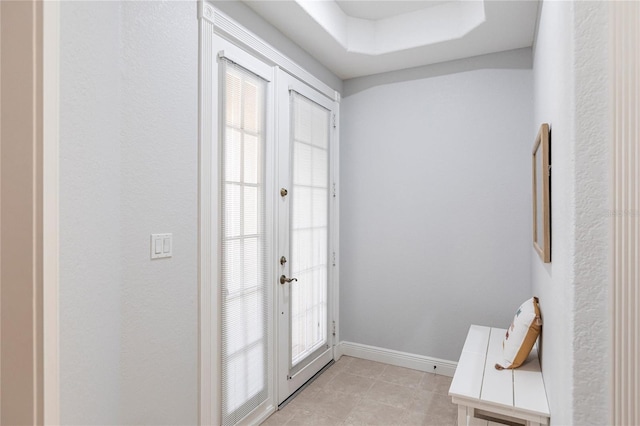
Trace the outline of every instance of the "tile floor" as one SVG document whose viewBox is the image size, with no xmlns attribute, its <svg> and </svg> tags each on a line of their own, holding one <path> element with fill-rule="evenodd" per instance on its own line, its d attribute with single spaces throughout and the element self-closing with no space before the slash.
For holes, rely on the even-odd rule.
<svg viewBox="0 0 640 426">
<path fill-rule="evenodd" d="M 457 424 L 457 409 L 447 394 L 451 381 L 450 377 L 442 376 L 361 359 L 343 356 L 287 405 L 264 422 L 263 426 L 288 425 L 380 425 L 384 426 L 407 425 L 424 425 L 451 426 Z"/>
</svg>

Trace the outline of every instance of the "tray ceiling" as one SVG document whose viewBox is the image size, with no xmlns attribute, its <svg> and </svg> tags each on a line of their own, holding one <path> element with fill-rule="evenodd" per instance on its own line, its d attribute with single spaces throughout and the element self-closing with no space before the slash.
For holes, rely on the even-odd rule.
<svg viewBox="0 0 640 426">
<path fill-rule="evenodd" d="M 280 1 L 266 0 L 261 1 L 247 0 L 246 4 L 326 66 L 342 79 L 346 79 L 508 50 L 531 46 L 533 42 L 538 8 L 538 0 L 483 0 L 413 1 L 288 0 Z"/>
</svg>

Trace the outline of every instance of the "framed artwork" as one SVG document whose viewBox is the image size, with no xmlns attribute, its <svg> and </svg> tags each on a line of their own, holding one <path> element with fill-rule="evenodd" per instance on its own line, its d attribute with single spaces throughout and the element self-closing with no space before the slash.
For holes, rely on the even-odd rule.
<svg viewBox="0 0 640 426">
<path fill-rule="evenodd" d="M 544 122 L 540 127 L 533 147 L 532 156 L 532 165 L 533 227 L 533 244 L 535 249 L 544 263 L 551 263 L 551 220 L 550 197 L 551 170 L 550 157 L 550 138 L 549 125 Z"/>
</svg>

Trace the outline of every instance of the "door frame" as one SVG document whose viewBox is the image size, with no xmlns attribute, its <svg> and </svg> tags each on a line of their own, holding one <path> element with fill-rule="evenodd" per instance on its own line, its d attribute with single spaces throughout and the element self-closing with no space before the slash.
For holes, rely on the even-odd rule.
<svg viewBox="0 0 640 426">
<path fill-rule="evenodd" d="M 331 161 L 338 166 L 339 139 L 338 117 L 340 94 L 318 79 L 274 48 L 205 1 L 199 0 L 198 7 L 199 33 L 199 161 L 198 181 L 199 199 L 198 248 L 199 326 L 199 425 L 217 424 L 221 412 L 220 375 L 220 297 L 214 289 L 220 269 L 219 260 L 220 251 L 218 226 L 220 219 L 218 211 L 219 198 L 218 181 L 219 172 L 217 142 L 219 137 L 218 118 L 218 68 L 216 58 L 220 49 L 216 40 L 225 40 L 270 65 L 281 69 L 305 83 L 334 102 L 336 114 L 335 139 Z M 339 185 L 338 167 L 332 167 L 331 183 L 335 196 L 335 208 L 330 218 L 334 225 L 331 237 L 335 254 L 332 259 L 332 309 L 329 315 L 334 323 L 334 357 L 336 344 L 339 340 L 338 261 L 339 257 L 338 238 L 339 222 L 337 189 Z M 273 389 L 274 397 L 278 393 Z"/>
<path fill-rule="evenodd" d="M 0 214 L 0 239 L 2 248 L 10 247 L 19 257 L 2 262 L 2 275 L 7 281 L 0 282 L 0 296 L 4 306 L 12 309 L 2 311 L 0 317 L 3 343 L 11 339 L 11 357 L 0 360 L 1 370 L 12 374 L 0 374 L 0 393 L 12 396 L 11 401 L 0 405 L 0 419 L 8 423 L 59 424 L 59 304 L 58 300 L 59 278 L 58 270 L 59 254 L 58 202 L 59 198 L 59 111 L 60 1 L 29 0 L 18 2 L 3 2 L 0 6 L 0 18 L 10 16 L 10 25 L 0 25 L 2 68 L 0 72 L 3 87 L 9 89 L 2 93 L 2 107 L 18 108 L 11 116 L 10 108 L 0 108 L 0 118 L 4 126 L 0 144 L 0 168 L 3 182 L 10 182 L 0 193 L 1 205 L 12 205 Z M 21 342 L 18 349 L 14 342 Z"/>
</svg>

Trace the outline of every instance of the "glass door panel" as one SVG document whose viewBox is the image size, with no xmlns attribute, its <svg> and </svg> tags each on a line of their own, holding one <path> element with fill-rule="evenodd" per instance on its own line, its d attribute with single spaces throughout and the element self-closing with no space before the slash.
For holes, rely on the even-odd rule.
<svg viewBox="0 0 640 426">
<path fill-rule="evenodd" d="M 269 344 L 268 314 L 272 301 L 271 283 L 267 259 L 267 232 L 265 226 L 265 184 L 266 114 L 267 82 L 241 66 L 222 58 L 221 63 L 222 90 L 221 97 L 222 114 L 221 163 L 221 255 L 222 375 L 222 425 L 234 425 L 254 410 L 268 398 Z"/>
<path fill-rule="evenodd" d="M 304 360 L 317 351 L 327 349 L 327 284 L 328 185 L 329 111 L 298 93 L 290 91 L 292 162 L 292 190 L 290 239 L 291 255 L 291 274 L 299 280 L 291 286 L 291 368 L 294 372 L 300 364 L 304 365 Z"/>
<path fill-rule="evenodd" d="M 277 77 L 279 128 L 278 138 L 279 182 L 282 190 L 278 205 L 279 224 L 278 255 L 282 257 L 279 273 L 281 277 L 278 294 L 279 357 L 278 362 L 278 399 L 281 403 L 333 359 L 332 335 L 329 331 L 331 282 L 330 266 L 328 261 L 331 242 L 330 221 L 331 204 L 330 181 L 331 172 L 330 151 L 333 129 L 331 124 L 334 102 L 284 72 L 280 72 Z"/>
</svg>

